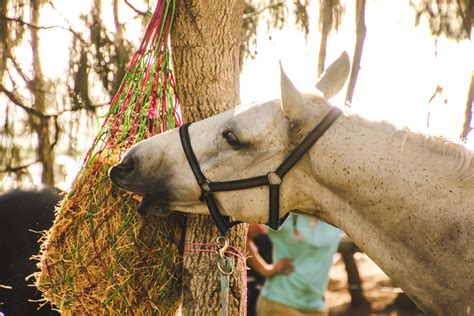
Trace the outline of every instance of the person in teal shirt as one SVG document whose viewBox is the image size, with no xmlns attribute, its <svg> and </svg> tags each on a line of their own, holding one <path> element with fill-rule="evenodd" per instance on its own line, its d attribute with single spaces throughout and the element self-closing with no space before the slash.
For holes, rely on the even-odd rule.
<svg viewBox="0 0 474 316">
<path fill-rule="evenodd" d="M 249 242 L 248 249 L 252 257 L 248 259 L 249 265 L 258 272 L 267 278 L 259 297 L 257 305 L 257 316 L 274 315 L 328 315 L 328 310 L 324 300 L 324 292 L 327 286 L 329 270 L 332 264 L 332 258 L 337 250 L 340 238 L 340 231 L 334 227 L 309 216 L 291 214 L 285 223 L 279 231 L 268 230 L 268 235 L 272 243 L 272 249 L 273 265 L 267 264 L 258 254 L 251 245 L 251 240 L 258 230 L 253 224 L 249 229 Z"/>
</svg>

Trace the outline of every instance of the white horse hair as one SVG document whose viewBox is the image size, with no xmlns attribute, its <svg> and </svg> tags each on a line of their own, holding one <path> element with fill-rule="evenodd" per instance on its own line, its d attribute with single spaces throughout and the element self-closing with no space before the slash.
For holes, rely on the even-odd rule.
<svg viewBox="0 0 474 316">
<path fill-rule="evenodd" d="M 450 143 L 443 139 L 398 130 L 387 123 L 369 121 L 346 111 L 284 178 L 281 188 L 281 217 L 290 210 L 316 216 L 344 230 L 416 303 L 427 315 L 472 315 L 474 311 L 474 181 L 473 153 L 461 145 Z M 327 100 L 341 90 L 349 71 L 349 57 L 344 53 L 323 75 L 317 85 L 318 93 L 301 95 L 282 70 L 281 81 L 281 99 L 235 108 L 191 125 L 189 131 L 194 152 L 206 177 L 212 181 L 227 181 L 262 175 L 276 168 L 309 131 L 321 121 L 331 107 Z M 141 207 L 163 215 L 173 211 L 207 214 L 207 208 L 199 199 L 200 191 L 181 147 L 178 130 L 173 130 L 138 143 L 125 154 L 120 164 L 112 168 L 110 175 L 114 184 L 124 189 L 142 194 L 148 202 Z M 268 190 L 266 186 L 237 191 L 215 193 L 224 214 L 249 223 L 265 223 L 268 218 Z"/>
</svg>

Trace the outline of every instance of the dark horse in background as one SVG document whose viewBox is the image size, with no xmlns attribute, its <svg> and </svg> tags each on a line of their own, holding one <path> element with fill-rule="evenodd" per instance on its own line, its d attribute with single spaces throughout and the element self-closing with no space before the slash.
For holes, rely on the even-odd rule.
<svg viewBox="0 0 474 316">
<path fill-rule="evenodd" d="M 38 232 L 48 229 L 52 225 L 54 218 L 54 207 L 61 199 L 59 190 L 51 188 L 44 188 L 36 190 L 14 190 L 0 195 L 0 285 L 4 285 L 0 289 L 0 314 L 20 316 L 31 315 L 58 315 L 47 305 L 38 310 L 39 303 L 28 301 L 41 299 L 41 292 L 31 285 L 34 281 L 24 279 L 37 270 L 35 260 L 30 260 L 31 256 L 38 254 L 39 250 L 38 240 L 40 236 Z"/>
</svg>

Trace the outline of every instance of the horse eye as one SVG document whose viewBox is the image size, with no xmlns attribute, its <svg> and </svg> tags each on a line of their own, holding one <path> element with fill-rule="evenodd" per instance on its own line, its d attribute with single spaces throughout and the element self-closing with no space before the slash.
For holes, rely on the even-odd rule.
<svg viewBox="0 0 474 316">
<path fill-rule="evenodd" d="M 224 131 L 222 134 L 222 135 L 227 142 L 227 143 L 233 147 L 240 147 L 241 145 L 241 144 L 238 138 L 235 134 L 230 131 Z"/>
</svg>

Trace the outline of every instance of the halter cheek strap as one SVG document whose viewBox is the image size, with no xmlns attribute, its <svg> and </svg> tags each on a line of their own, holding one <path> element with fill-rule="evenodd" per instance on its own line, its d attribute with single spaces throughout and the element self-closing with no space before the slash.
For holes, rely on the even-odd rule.
<svg viewBox="0 0 474 316">
<path fill-rule="evenodd" d="M 221 234 L 225 235 L 230 228 L 242 222 L 239 221 L 230 221 L 229 217 L 223 216 L 216 203 L 213 192 L 218 192 L 239 190 L 263 186 L 269 186 L 269 221 L 267 225 L 274 230 L 278 230 L 290 213 L 286 214 L 283 218 L 279 219 L 280 207 L 279 203 L 280 195 L 280 187 L 284 177 L 301 158 L 317 141 L 343 112 L 338 108 L 334 106 L 322 120 L 288 156 L 276 170 L 268 172 L 266 175 L 237 180 L 218 182 L 212 182 L 207 179 L 202 172 L 197 159 L 192 149 L 189 133 L 189 127 L 192 123 L 187 123 L 181 126 L 179 130 L 182 147 L 195 177 L 201 189 L 201 195 L 200 200 L 205 201 L 212 217 Z"/>
</svg>

